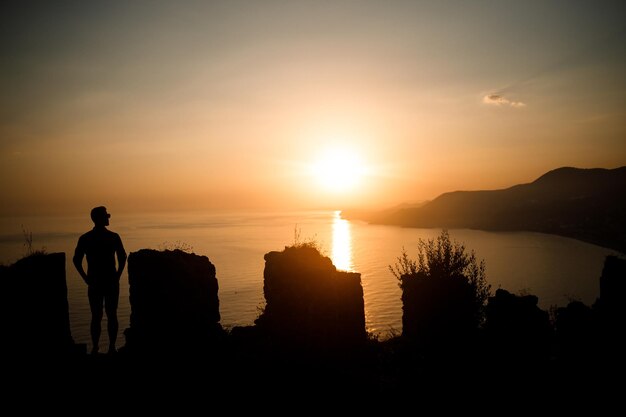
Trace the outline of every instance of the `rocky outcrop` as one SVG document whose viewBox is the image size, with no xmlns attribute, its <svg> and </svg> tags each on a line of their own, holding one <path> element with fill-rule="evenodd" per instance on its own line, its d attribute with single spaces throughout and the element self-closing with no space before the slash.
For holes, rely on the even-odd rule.
<svg viewBox="0 0 626 417">
<path fill-rule="evenodd" d="M 314 350 L 318 352 L 331 351 L 339 351 L 343 348 L 353 347 L 363 343 L 366 339 L 363 291 L 359 273 L 338 271 L 329 258 L 321 255 L 317 249 L 307 246 L 287 247 L 283 252 L 270 252 L 265 255 L 264 292 L 266 303 L 264 311 L 256 321 L 257 326 L 279 346 L 287 348 L 295 347 Z"/>
<path fill-rule="evenodd" d="M 498 357 L 517 360 L 546 358 L 550 355 L 551 338 L 553 332 L 548 313 L 538 307 L 538 298 L 533 295 L 516 296 L 503 289 L 498 289 L 494 297 L 490 297 L 486 309 L 486 322 L 485 327 L 490 346 L 493 350 L 492 354 Z"/>
<path fill-rule="evenodd" d="M 626 345 L 625 339 L 626 329 L 626 260 L 615 256 L 607 256 L 604 265 L 600 281 L 600 295 L 593 307 L 596 314 L 597 326 L 600 332 L 599 337 L 606 354 L 609 350 L 612 355 L 622 355 Z"/>
<path fill-rule="evenodd" d="M 215 267 L 206 256 L 191 254 L 179 250 L 169 251 L 160 251 L 144 249 L 130 254 L 128 258 L 128 267 L 131 309 L 130 328 L 125 331 L 127 349 L 132 351 L 140 350 L 144 352 L 168 350 L 185 350 L 204 349 L 221 333 L 218 292 L 218 284 Z"/>
<path fill-rule="evenodd" d="M 9 350 L 12 354 L 33 356 L 35 352 L 38 357 L 50 355 L 72 353 L 75 349 L 70 329 L 65 266 L 65 253 L 54 253 L 50 254 L 37 254 L 25 257 L 10 266 L 0 267 L 0 283 L 2 287 L 1 300 L 0 324 L 3 334 L 3 349 Z"/>
<path fill-rule="evenodd" d="M 593 310 L 580 301 L 572 301 L 565 307 L 558 308 L 556 311 L 555 327 L 558 351 L 556 353 L 560 358 L 580 361 L 583 358 L 588 358 L 592 356 L 597 347 L 597 332 L 595 326 L 595 319 Z"/>
<path fill-rule="evenodd" d="M 603 308 L 610 310 L 614 314 L 623 316 L 626 309 L 624 302 L 624 298 L 626 294 L 626 259 L 622 259 L 615 256 L 607 256 L 604 265 L 600 281 L 600 296 L 599 301 Z"/>
</svg>

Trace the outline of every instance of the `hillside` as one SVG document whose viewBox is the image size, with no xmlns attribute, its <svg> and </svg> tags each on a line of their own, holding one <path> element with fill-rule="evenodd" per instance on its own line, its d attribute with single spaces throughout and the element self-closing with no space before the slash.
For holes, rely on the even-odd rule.
<svg viewBox="0 0 626 417">
<path fill-rule="evenodd" d="M 548 172 L 531 183 L 516 185 L 506 189 L 482 191 L 459 191 L 446 193 L 420 207 L 404 208 L 373 213 L 354 212 L 350 211 L 342 212 L 344 218 L 365 220 L 371 223 L 426 228 L 464 228 L 499 231 L 532 231 L 567 236 L 626 252 L 626 167 L 611 169 L 583 169 L 564 167 Z"/>
</svg>

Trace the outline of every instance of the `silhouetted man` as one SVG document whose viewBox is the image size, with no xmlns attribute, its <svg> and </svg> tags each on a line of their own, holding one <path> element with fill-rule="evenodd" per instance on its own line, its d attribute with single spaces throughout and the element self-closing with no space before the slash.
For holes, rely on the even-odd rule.
<svg viewBox="0 0 626 417">
<path fill-rule="evenodd" d="M 73 259 L 73 263 L 81 276 L 88 286 L 88 295 L 92 317 L 90 329 L 93 347 L 92 353 L 97 353 L 99 349 L 99 342 L 101 330 L 101 322 L 104 308 L 107 314 L 109 342 L 109 353 L 116 353 L 115 345 L 118 331 L 117 311 L 119 295 L 119 281 L 126 262 L 127 257 L 120 236 L 106 228 L 109 224 L 110 215 L 104 206 L 93 208 L 90 215 L 96 227 L 79 238 Z M 83 268 L 82 261 L 86 254 L 88 269 L 86 274 Z M 117 254 L 117 269 L 115 258 Z"/>
</svg>

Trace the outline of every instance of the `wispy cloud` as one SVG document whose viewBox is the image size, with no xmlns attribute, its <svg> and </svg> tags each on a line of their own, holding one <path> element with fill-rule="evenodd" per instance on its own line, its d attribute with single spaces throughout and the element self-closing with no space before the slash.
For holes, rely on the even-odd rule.
<svg viewBox="0 0 626 417">
<path fill-rule="evenodd" d="M 582 124 L 601 123 L 605 122 L 612 117 L 612 115 L 608 113 L 604 113 L 606 114 L 597 114 L 575 120 L 576 123 Z"/>
<path fill-rule="evenodd" d="M 500 106 L 509 106 L 517 108 L 521 108 L 526 106 L 526 104 L 520 101 L 514 101 L 510 100 L 499 94 L 490 94 L 484 96 L 482 100 L 484 104 Z"/>
</svg>

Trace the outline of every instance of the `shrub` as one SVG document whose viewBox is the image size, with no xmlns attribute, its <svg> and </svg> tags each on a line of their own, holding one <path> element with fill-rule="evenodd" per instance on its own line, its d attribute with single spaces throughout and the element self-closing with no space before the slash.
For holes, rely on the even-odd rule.
<svg viewBox="0 0 626 417">
<path fill-rule="evenodd" d="M 425 343 L 437 340 L 448 340 L 466 336 L 478 329 L 483 322 L 485 306 L 490 293 L 490 286 L 486 280 L 484 260 L 478 261 L 473 251 L 468 252 L 463 244 L 451 239 L 447 230 L 443 230 L 436 239 L 419 240 L 417 260 L 411 259 L 404 249 L 394 266 L 389 266 L 390 271 L 399 281 L 399 285 L 402 289 L 403 313 L 403 336 L 420 338 Z"/>
</svg>

